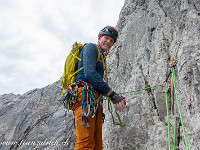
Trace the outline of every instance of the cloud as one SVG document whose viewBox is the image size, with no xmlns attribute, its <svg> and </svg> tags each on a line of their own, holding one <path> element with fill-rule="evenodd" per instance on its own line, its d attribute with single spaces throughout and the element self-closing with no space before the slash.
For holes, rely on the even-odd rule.
<svg viewBox="0 0 200 150">
<path fill-rule="evenodd" d="M 12 92 L 16 94 L 18 93 L 22 94 L 27 91 L 36 88 L 40 88 L 59 80 L 62 74 L 64 63 L 72 44 L 76 41 L 84 43 L 89 42 L 96 42 L 98 33 L 103 26 L 107 25 L 111 25 L 115 26 L 118 20 L 118 16 L 123 5 L 122 0 L 113 0 L 109 1 L 103 0 L 99 0 L 95 1 L 91 0 L 76 0 L 72 1 L 66 0 L 19 0 L 8 0 L 6 1 L 0 1 L 0 81 L 0 94 L 8 93 Z"/>
</svg>

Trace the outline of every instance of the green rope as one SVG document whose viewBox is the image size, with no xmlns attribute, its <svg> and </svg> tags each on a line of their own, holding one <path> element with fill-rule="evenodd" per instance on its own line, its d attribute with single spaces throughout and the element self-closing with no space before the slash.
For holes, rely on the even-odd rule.
<svg viewBox="0 0 200 150">
<path fill-rule="evenodd" d="M 174 124 L 174 146 L 173 146 L 173 150 L 175 150 L 175 145 L 176 145 L 176 116 L 177 116 L 176 114 L 177 114 L 177 111 L 176 111 L 176 103 L 177 102 L 175 98 L 174 106 L 175 106 L 175 108 L 174 111 L 176 112 L 174 113 L 174 122 L 175 122 L 175 124 Z M 174 87 L 175 88 L 175 87 Z M 175 89 L 174 90 L 175 90 Z M 176 98 L 176 97 L 175 97 Z"/>
<path fill-rule="evenodd" d="M 169 146 L 169 150 L 171 150 L 170 137 L 170 127 L 169 118 L 168 105 L 167 94 L 167 90 L 165 86 L 164 85 L 166 97 L 166 105 L 167 115 L 168 129 L 168 140 Z"/>
<path fill-rule="evenodd" d="M 173 81 L 175 92 L 175 105 L 177 100 L 178 110 L 179 108 L 179 113 L 181 121 L 183 132 L 186 146 L 187 150 L 189 150 L 189 148 L 186 135 L 184 126 L 182 117 L 179 103 L 177 93 L 176 87 L 175 74 L 175 70 L 174 69 L 170 69 L 172 70 L 172 75 Z M 176 116 L 175 117 L 176 119 Z"/>
<path fill-rule="evenodd" d="M 115 112 L 118 118 L 119 122 L 115 122 L 114 117 L 112 111 L 111 100 L 108 96 L 108 109 L 112 117 L 113 123 L 115 125 L 126 126 L 126 124 L 122 123 L 119 115 L 116 110 Z"/>
<path fill-rule="evenodd" d="M 116 110 L 115 113 L 117 117 L 119 122 L 115 122 L 114 117 L 112 111 L 111 100 L 108 96 L 108 109 L 112 117 L 113 123 L 115 125 L 126 126 L 126 125 L 124 122 L 123 124 L 118 113 L 117 112 Z M 135 91 L 131 91 L 119 93 L 116 94 L 121 94 L 119 95 L 123 94 L 135 92 L 149 89 L 160 86 L 163 86 L 161 85 L 155 85 L 155 86 L 143 88 L 144 89 L 133 90 Z"/>
</svg>

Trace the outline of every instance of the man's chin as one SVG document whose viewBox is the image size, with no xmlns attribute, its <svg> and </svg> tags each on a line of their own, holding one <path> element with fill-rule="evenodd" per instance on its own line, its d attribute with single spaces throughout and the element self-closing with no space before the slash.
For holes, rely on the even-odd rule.
<svg viewBox="0 0 200 150">
<path fill-rule="evenodd" d="M 109 48 L 104 48 L 102 49 L 104 52 L 109 50 Z"/>
</svg>

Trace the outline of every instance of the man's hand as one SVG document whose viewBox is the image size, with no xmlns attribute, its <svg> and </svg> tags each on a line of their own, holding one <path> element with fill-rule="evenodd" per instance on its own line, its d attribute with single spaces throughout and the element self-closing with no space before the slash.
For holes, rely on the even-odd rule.
<svg viewBox="0 0 200 150">
<path fill-rule="evenodd" d="M 121 102 L 117 103 L 114 104 L 115 110 L 120 112 L 124 112 L 124 110 L 126 107 L 126 102 L 124 98 Z"/>
<path fill-rule="evenodd" d="M 119 95 L 114 92 L 115 91 L 110 90 L 107 95 L 109 96 L 114 105 L 116 111 L 120 110 L 118 111 L 122 112 L 121 111 L 123 112 L 126 106 L 126 102 L 125 97 Z"/>
</svg>

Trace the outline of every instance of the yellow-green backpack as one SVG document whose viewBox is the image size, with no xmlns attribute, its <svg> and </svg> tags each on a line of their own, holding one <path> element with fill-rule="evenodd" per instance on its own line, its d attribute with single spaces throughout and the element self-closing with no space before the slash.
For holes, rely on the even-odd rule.
<svg viewBox="0 0 200 150">
<path fill-rule="evenodd" d="M 72 46 L 72 50 L 71 50 L 69 55 L 67 56 L 64 67 L 64 72 L 62 76 L 60 81 L 61 83 L 61 85 L 63 89 L 61 96 L 62 97 L 63 97 L 64 91 L 64 89 L 67 89 L 69 85 L 75 82 L 75 77 L 76 73 L 80 71 L 80 70 L 84 68 L 83 67 L 79 69 L 75 69 L 78 67 L 75 67 L 79 60 L 80 61 L 82 60 L 79 57 L 79 55 L 85 44 L 84 45 L 80 43 L 75 42 Z M 101 55 L 98 46 L 97 47 L 99 52 L 98 57 L 96 62 L 101 61 L 102 63 L 102 60 L 100 60 Z"/>
</svg>

